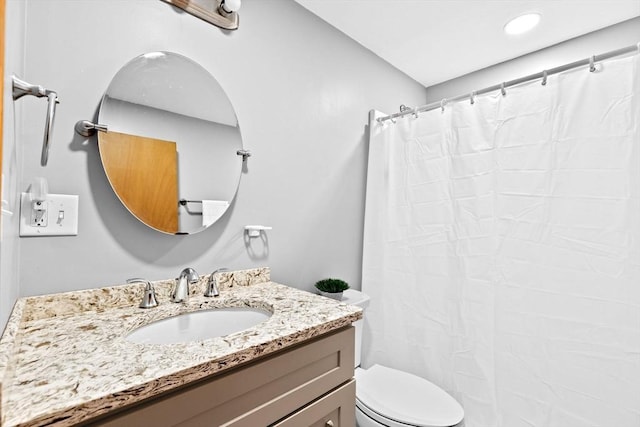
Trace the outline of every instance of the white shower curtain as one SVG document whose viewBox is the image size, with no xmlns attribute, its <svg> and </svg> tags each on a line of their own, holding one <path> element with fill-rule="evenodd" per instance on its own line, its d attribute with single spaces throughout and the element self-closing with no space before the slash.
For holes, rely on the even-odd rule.
<svg viewBox="0 0 640 427">
<path fill-rule="evenodd" d="M 606 61 L 593 73 L 586 67 L 551 76 L 543 87 L 539 80 L 476 99 L 474 106 L 464 101 L 431 111 L 371 126 L 365 221 L 362 290 L 373 298 L 365 316 L 363 366 L 382 364 L 424 376 L 452 394 L 465 408 L 466 427 L 640 427 L 640 86 L 638 55 Z"/>
</svg>

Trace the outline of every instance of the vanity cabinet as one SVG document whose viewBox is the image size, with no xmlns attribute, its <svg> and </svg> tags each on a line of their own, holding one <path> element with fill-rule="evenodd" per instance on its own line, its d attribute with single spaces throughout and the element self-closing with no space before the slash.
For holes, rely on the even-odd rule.
<svg viewBox="0 0 640 427">
<path fill-rule="evenodd" d="M 274 424 L 274 427 L 299 427 L 303 426 L 316 427 L 351 427 L 355 426 L 355 381 L 353 379 L 332 392 L 315 401 L 283 420 Z"/>
<path fill-rule="evenodd" d="M 96 427 L 150 426 L 157 427 L 167 426 L 198 427 L 208 426 L 251 427 L 269 426 L 288 427 L 318 426 L 323 427 L 355 427 L 354 328 L 349 326 L 270 355 L 228 370 L 182 388 L 134 405 L 87 424 Z"/>
</svg>

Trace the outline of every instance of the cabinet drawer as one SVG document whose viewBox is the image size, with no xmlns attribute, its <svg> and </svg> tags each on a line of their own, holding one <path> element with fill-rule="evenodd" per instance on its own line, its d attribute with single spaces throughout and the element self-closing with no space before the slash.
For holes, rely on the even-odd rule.
<svg viewBox="0 0 640 427">
<path fill-rule="evenodd" d="M 88 424 L 95 427 L 144 426 L 163 427 L 175 426 L 190 427 L 215 426 L 238 427 L 253 427 L 269 425 L 283 418 L 351 379 L 354 371 L 354 327 L 350 326 L 338 331 L 324 335 L 269 357 L 215 375 L 211 378 L 138 404 L 122 411 Z"/>
<path fill-rule="evenodd" d="M 283 420 L 273 425 L 273 427 L 299 427 L 303 426 L 316 427 L 351 427 L 355 426 L 355 380 L 351 380 L 331 393 L 317 400 Z"/>
</svg>

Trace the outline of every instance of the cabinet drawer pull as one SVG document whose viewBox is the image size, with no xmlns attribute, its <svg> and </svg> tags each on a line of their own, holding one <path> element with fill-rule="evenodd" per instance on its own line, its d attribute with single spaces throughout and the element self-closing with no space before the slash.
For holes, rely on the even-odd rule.
<svg viewBox="0 0 640 427">
<path fill-rule="evenodd" d="M 334 424 L 332 420 L 328 420 L 325 424 L 325 427 L 334 427 Z"/>
</svg>

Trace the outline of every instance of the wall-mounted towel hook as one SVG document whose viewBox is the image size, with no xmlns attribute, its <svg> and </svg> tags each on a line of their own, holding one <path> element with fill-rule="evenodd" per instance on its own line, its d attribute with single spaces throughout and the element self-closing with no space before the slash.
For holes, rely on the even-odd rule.
<svg viewBox="0 0 640 427">
<path fill-rule="evenodd" d="M 16 76 L 12 74 L 12 96 L 14 101 L 28 95 L 39 97 L 47 97 L 48 101 L 48 106 L 45 125 L 43 141 L 43 146 L 41 156 L 41 165 L 46 166 L 48 161 L 48 157 L 51 137 L 53 132 L 53 126 L 54 124 L 56 105 L 60 102 L 56 92 L 46 89 L 39 85 L 34 85 L 22 80 Z"/>
<path fill-rule="evenodd" d="M 87 137 L 93 136 L 97 131 L 106 132 L 108 131 L 108 126 L 103 124 L 94 123 L 90 121 L 86 120 L 81 120 L 76 123 L 74 129 L 79 135 Z"/>
<path fill-rule="evenodd" d="M 269 226 L 255 225 L 248 225 L 244 227 L 245 233 L 247 236 L 251 238 L 260 237 L 262 233 L 272 229 L 273 228 Z"/>
</svg>

